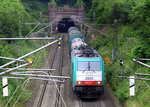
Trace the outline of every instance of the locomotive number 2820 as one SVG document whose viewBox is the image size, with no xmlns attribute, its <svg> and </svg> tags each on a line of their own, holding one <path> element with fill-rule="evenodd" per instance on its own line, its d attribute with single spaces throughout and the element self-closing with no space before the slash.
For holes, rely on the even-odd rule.
<svg viewBox="0 0 150 107">
<path fill-rule="evenodd" d="M 93 77 L 85 77 L 85 80 L 93 80 Z"/>
</svg>

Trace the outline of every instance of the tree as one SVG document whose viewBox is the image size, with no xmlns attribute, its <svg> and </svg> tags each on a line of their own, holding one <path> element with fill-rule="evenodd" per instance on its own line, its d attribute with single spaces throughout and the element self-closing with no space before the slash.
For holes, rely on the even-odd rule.
<svg viewBox="0 0 150 107">
<path fill-rule="evenodd" d="M 1 35 L 5 35 L 6 37 L 10 37 L 17 36 L 18 34 L 18 28 L 19 30 L 18 26 L 19 20 L 24 20 L 24 19 L 29 17 L 29 16 L 25 10 L 23 5 L 21 4 L 19 0 L 9 1 L 11 0 L 4 0 L 0 1 L 0 29 L 1 27 L 0 32 Z"/>
</svg>

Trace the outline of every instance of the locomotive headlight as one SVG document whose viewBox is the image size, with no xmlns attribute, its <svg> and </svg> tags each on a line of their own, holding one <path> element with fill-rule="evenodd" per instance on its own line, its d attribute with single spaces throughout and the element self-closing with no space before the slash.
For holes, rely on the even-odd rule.
<svg viewBox="0 0 150 107">
<path fill-rule="evenodd" d="M 77 81 L 77 84 L 80 85 L 82 84 L 82 81 Z"/>
<path fill-rule="evenodd" d="M 79 81 L 78 80 L 78 84 L 81 84 L 83 82 Z"/>
<path fill-rule="evenodd" d="M 97 84 L 101 84 L 101 81 L 97 81 Z"/>
</svg>

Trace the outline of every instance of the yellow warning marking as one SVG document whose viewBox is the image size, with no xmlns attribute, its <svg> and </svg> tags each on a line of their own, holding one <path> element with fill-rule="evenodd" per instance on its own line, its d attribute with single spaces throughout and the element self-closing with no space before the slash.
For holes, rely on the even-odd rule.
<svg viewBox="0 0 150 107">
<path fill-rule="evenodd" d="M 111 62 L 111 58 L 104 58 L 105 64 L 106 65 L 111 65 L 110 60 Z"/>
<path fill-rule="evenodd" d="M 31 63 L 33 62 L 33 59 L 27 59 L 28 62 Z"/>
</svg>

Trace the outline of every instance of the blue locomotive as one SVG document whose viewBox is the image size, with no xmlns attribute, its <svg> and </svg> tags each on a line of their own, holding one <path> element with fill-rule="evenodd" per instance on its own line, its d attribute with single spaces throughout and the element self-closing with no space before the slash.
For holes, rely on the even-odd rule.
<svg viewBox="0 0 150 107">
<path fill-rule="evenodd" d="M 70 27 L 68 31 L 69 40 L 70 46 L 71 62 L 72 76 L 72 84 L 73 90 L 79 97 L 84 98 L 96 98 L 103 94 L 104 90 L 104 62 L 100 55 L 92 48 L 88 46 L 85 42 L 85 36 L 75 27 Z"/>
</svg>

